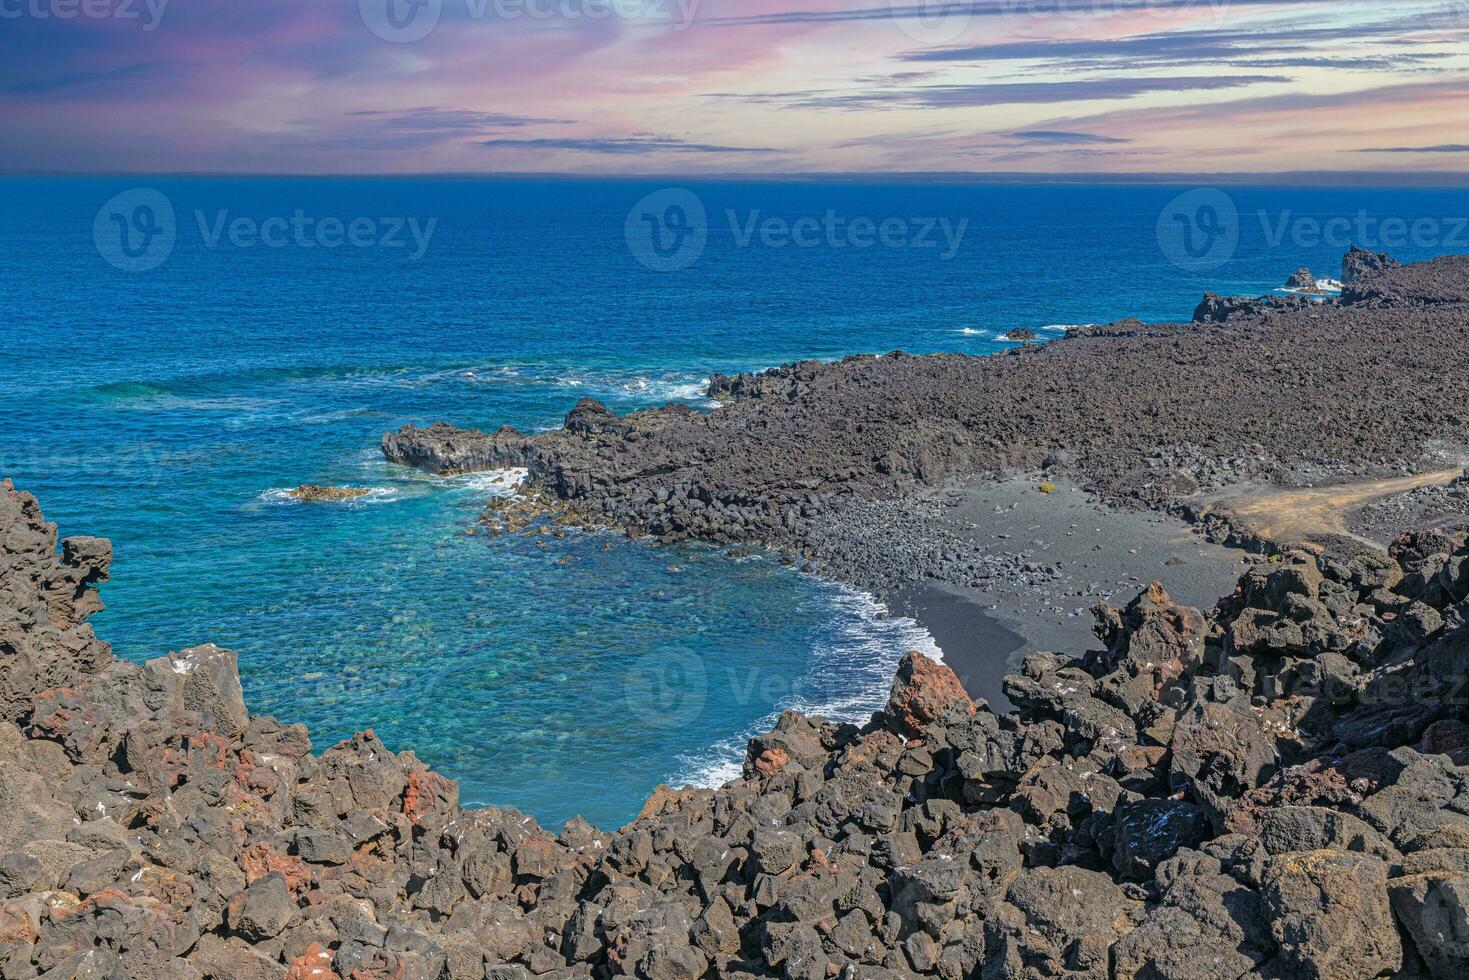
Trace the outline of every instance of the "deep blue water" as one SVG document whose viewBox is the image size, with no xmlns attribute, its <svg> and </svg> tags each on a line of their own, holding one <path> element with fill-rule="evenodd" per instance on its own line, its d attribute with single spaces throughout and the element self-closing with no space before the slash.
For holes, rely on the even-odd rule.
<svg viewBox="0 0 1469 980">
<path fill-rule="evenodd" d="M 238 650 L 251 709 L 310 724 L 319 748 L 367 725 L 461 781 L 466 801 L 518 805 L 553 825 L 578 812 L 607 827 L 630 819 L 655 783 L 728 774 L 745 738 L 785 706 L 856 718 L 880 705 L 896 658 L 927 639 L 911 622 L 882 620 L 871 600 L 758 560 L 732 560 L 713 548 L 658 548 L 608 535 L 575 534 L 544 549 L 522 538 L 466 536 L 495 486 L 486 476 L 444 480 L 386 466 L 376 448 L 381 433 L 411 421 L 549 427 L 583 394 L 625 411 L 679 397 L 697 404 L 707 374 L 882 350 L 995 352 L 997 331 L 1118 318 L 1186 318 L 1205 288 L 1264 293 L 1301 264 L 1334 276 L 1345 241 L 1315 241 L 1309 223 L 1271 243 L 1282 217 L 1420 219 L 1417 240 L 1392 249 L 1407 260 L 1468 248 L 1452 220 L 1469 209 L 1462 192 L 1335 188 L 1237 188 L 1228 192 L 1241 217 L 1238 251 L 1202 238 L 1174 265 L 1158 242 L 1159 213 L 1186 187 L 685 183 L 708 215 L 708 243 L 688 267 L 662 273 L 643 265 L 686 265 L 701 238 L 681 237 L 688 196 L 657 196 L 643 211 L 664 223 L 655 252 L 634 205 L 664 185 L 640 182 L 197 178 L 0 179 L 0 472 L 36 494 L 63 532 L 111 536 L 117 555 L 98 628 L 122 656 L 140 660 L 209 640 Z M 305 481 L 377 488 L 353 505 L 300 505 L 280 493 Z M 133 187 L 155 190 L 175 213 L 170 227 L 154 194 L 107 201 Z M 798 246 L 781 229 L 805 216 Z M 120 219 L 139 258 L 121 251 Z"/>
</svg>

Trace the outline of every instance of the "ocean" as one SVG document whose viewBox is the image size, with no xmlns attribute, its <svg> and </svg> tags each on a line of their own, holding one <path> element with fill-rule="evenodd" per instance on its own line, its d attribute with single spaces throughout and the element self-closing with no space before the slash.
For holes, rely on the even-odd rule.
<svg viewBox="0 0 1469 980">
<path fill-rule="evenodd" d="M 410 422 L 550 428 L 584 395 L 622 412 L 678 399 L 711 411 L 702 389 L 709 374 L 871 351 L 996 353 L 1007 330 L 1026 327 L 1048 340 L 1070 323 L 1187 318 L 1205 290 L 1265 294 L 1301 265 L 1333 277 L 1351 240 L 1412 260 L 1468 249 L 1463 192 L 1377 188 L 906 184 L 807 182 L 131 177 L 0 179 L 0 473 L 36 495 L 63 533 L 110 536 L 117 555 L 96 626 L 120 656 L 139 661 L 208 641 L 237 650 L 250 709 L 310 726 L 318 750 L 367 726 L 459 781 L 464 802 L 516 806 L 554 827 L 577 813 L 606 828 L 631 820 L 657 782 L 710 784 L 737 774 L 745 740 L 788 707 L 858 721 L 884 702 L 893 667 L 905 649 L 938 650 L 915 622 L 887 617 L 871 597 L 797 573 L 766 557 L 734 558 L 711 546 L 660 547 L 610 534 L 575 534 L 548 542 L 466 534 L 491 496 L 508 491 L 492 474 L 446 479 L 386 465 L 377 448 L 382 433 Z M 351 503 L 300 504 L 284 494 L 302 482 L 372 488 Z"/>
</svg>

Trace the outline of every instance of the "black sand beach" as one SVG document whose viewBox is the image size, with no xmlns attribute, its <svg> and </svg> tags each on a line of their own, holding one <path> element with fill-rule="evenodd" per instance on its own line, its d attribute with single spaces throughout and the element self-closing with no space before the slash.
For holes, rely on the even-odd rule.
<svg viewBox="0 0 1469 980">
<path fill-rule="evenodd" d="M 988 700 L 998 713 L 1010 707 L 1000 688 L 1001 677 L 1013 672 L 1026 652 L 1086 649 L 1094 644 L 1092 607 L 1100 602 L 1123 603 L 1152 581 L 1164 581 L 1176 601 L 1206 609 L 1231 592 L 1238 577 L 1255 557 L 1208 541 L 1181 520 L 1156 512 L 1113 508 L 1070 482 L 1055 482 L 1051 492 L 1042 492 L 1040 476 L 996 481 L 970 480 L 942 494 L 962 501 L 944 509 L 944 529 L 979 552 L 1017 554 L 1025 564 L 1043 566 L 1052 573 L 1045 583 L 1034 584 L 1025 576 L 996 576 L 988 589 L 932 579 L 903 587 L 883 596 L 892 612 L 913 617 L 928 630 L 971 696 Z"/>
<path fill-rule="evenodd" d="M 954 671 L 972 698 L 985 700 L 996 713 L 1007 713 L 1013 707 L 1001 688 L 1003 677 L 1012 672 L 1028 647 L 1026 639 L 1003 620 L 955 587 L 933 582 L 925 582 L 908 586 L 883 599 L 893 614 L 911 617 L 928 631 L 943 654 L 945 664 Z"/>
</svg>

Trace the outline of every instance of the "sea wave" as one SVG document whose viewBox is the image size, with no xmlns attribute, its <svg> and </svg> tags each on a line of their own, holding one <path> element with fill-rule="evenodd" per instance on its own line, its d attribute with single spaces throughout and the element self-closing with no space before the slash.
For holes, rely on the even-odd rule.
<svg viewBox="0 0 1469 980">
<path fill-rule="evenodd" d="M 444 369 L 422 364 L 410 365 L 337 364 L 333 365 L 251 367 L 225 371 L 184 374 L 167 380 L 133 379 L 89 386 L 86 391 L 97 397 L 123 400 L 171 395 L 205 394 L 220 388 L 236 391 L 242 383 L 261 382 L 307 382 L 323 380 L 370 380 L 408 377 L 429 371 Z"/>
<path fill-rule="evenodd" d="M 703 749 L 680 757 L 678 769 L 666 780 L 670 785 L 715 788 L 740 777 L 748 740 L 773 728 L 783 711 L 793 710 L 809 716 L 821 716 L 832 722 L 862 723 L 887 703 L 895 670 L 904 654 L 915 650 L 941 662 L 944 656 L 931 635 L 914 619 L 890 615 L 886 607 L 872 595 L 844 585 L 830 584 L 827 598 L 833 609 L 826 637 L 814 645 L 809 671 L 802 684 L 768 714 L 736 735 Z M 834 679 L 840 682 L 834 689 L 829 684 Z"/>
<path fill-rule="evenodd" d="M 92 386 L 88 391 L 99 398 L 122 401 L 171 395 L 174 391 L 165 384 L 158 382 L 135 380 L 129 380 Z"/>
<path fill-rule="evenodd" d="M 529 479 L 529 470 L 522 468 L 507 468 L 452 475 L 447 475 L 386 463 L 377 450 L 365 450 L 357 460 L 360 471 L 367 476 L 385 475 L 396 483 L 400 492 L 406 494 L 411 489 L 419 493 L 444 491 L 478 496 L 517 496 L 522 492 L 524 483 Z"/>
<path fill-rule="evenodd" d="M 461 476 L 433 477 L 434 480 L 450 486 L 454 489 L 481 495 L 498 496 L 516 496 L 520 493 L 522 485 L 529 479 L 529 470 L 522 468 L 507 468 L 467 474 Z"/>
<path fill-rule="evenodd" d="M 460 361 L 436 364 L 348 365 L 251 367 L 233 371 L 185 375 L 165 380 L 132 379 L 87 387 L 86 396 L 110 404 L 152 409 L 207 409 L 239 407 L 237 392 L 245 385 L 286 385 L 322 383 L 415 389 L 452 385 L 473 387 L 508 386 L 550 390 L 565 389 L 572 396 L 584 393 L 600 399 L 654 405 L 678 400 L 700 407 L 713 407 L 716 403 L 707 397 L 708 375 L 693 370 L 653 371 L 636 369 L 588 368 L 562 362 L 509 362 Z"/>
<path fill-rule="evenodd" d="M 980 338 L 999 341 L 1008 341 L 1010 330 L 987 330 L 969 327 L 959 328 L 956 332 L 963 336 Z M 1034 328 L 1041 332 L 1057 334 L 1064 334 L 1069 330 L 1092 326 L 1096 324 L 1047 324 Z"/>
<path fill-rule="evenodd" d="M 602 371 L 576 370 L 558 373 L 551 378 L 553 384 L 575 389 L 584 388 L 614 396 L 633 397 L 655 403 L 677 401 L 714 404 L 707 396 L 709 377 L 687 372 L 652 373 L 633 371 Z"/>
<path fill-rule="evenodd" d="M 392 487 L 369 487 L 364 495 L 355 498 L 337 501 L 321 501 L 313 502 L 349 507 L 376 504 L 390 503 L 403 498 L 400 488 Z M 291 495 L 296 487 L 287 488 L 270 488 L 259 493 L 255 499 L 260 503 L 277 506 L 286 505 L 300 505 L 306 503 Z"/>
<path fill-rule="evenodd" d="M 654 372 L 635 370 L 577 368 L 563 364 L 505 364 L 490 366 L 462 367 L 425 375 L 423 380 L 432 383 L 453 382 L 475 386 L 509 386 L 566 389 L 571 396 L 590 396 L 605 400 L 634 399 L 641 403 L 652 404 L 680 401 L 702 407 L 713 407 L 716 403 L 707 397 L 709 378 L 705 375 L 690 371 Z"/>
</svg>

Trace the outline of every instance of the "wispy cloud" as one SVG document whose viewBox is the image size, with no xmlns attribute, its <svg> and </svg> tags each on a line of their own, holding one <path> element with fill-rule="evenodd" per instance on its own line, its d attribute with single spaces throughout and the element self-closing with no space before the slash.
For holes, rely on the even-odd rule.
<svg viewBox="0 0 1469 980">
<path fill-rule="evenodd" d="M 300 121 L 270 138 L 278 146 L 305 145 L 317 149 L 368 151 L 377 150 L 421 150 L 436 146 L 471 142 L 499 132 L 535 127 L 573 125 L 571 120 L 429 106 L 392 110 L 350 110 L 334 118 Z"/>
<path fill-rule="evenodd" d="M 889 5 L 815 11 L 791 10 L 742 15 L 700 17 L 699 24 L 725 26 L 747 26 L 781 24 L 827 24 L 857 21 L 932 21 L 937 13 L 947 18 L 968 18 L 1062 17 L 1075 22 L 1079 4 L 1074 0 L 951 0 L 937 8 L 932 4 L 907 4 L 895 2 Z M 1379 0 L 1110 0 L 1104 5 L 1098 4 L 1092 14 L 1119 16 L 1138 13 L 1180 11 L 1187 13 L 1220 16 L 1232 8 L 1315 8 L 1373 7 Z"/>
<path fill-rule="evenodd" d="M 1129 139 L 1105 136 L 1091 133 L 1055 130 L 1032 130 L 1011 133 L 1010 136 L 1016 139 L 1035 144 L 1074 145 L 1105 144 L 1122 144 L 1131 143 Z"/>
<path fill-rule="evenodd" d="M 383 128 L 419 132 L 476 132 L 497 128 L 516 128 L 538 125 L 570 125 L 570 120 L 478 111 L 426 106 L 397 110 L 357 110 L 346 113 L 349 117 L 370 120 Z"/>
<path fill-rule="evenodd" d="M 1030 60 L 1073 66 L 1084 66 L 1121 59 L 1205 60 L 1232 57 L 1244 53 L 1278 54 L 1284 52 L 1315 50 L 1326 44 L 1411 38 L 1424 32 L 1426 24 L 1421 17 L 1411 16 L 1341 26 L 1275 25 L 1269 30 L 1254 30 L 1238 27 L 1184 30 L 1103 37 L 1043 38 L 908 51 L 901 58 L 909 62 L 984 62 Z"/>
<path fill-rule="evenodd" d="M 1381 151 L 1378 166 L 1457 162 L 1469 85 L 1469 8 L 1463 0 L 944 0 L 665 0 L 664 8 L 692 11 L 675 26 L 646 17 L 472 17 L 463 3 L 445 2 L 443 22 L 412 44 L 389 44 L 367 29 L 355 2 L 191 0 L 170 5 L 153 32 L 121 19 L 3 18 L 4 52 L 0 64 L 0 170 L 202 170 L 317 173 L 544 170 L 597 173 L 748 171 L 961 171 L 1003 162 L 1035 169 L 1332 169 Z"/>
<path fill-rule="evenodd" d="M 1223 90 L 1261 84 L 1290 82 L 1289 76 L 1269 75 L 1241 75 L 1237 76 L 1124 76 L 1054 81 L 1008 82 L 919 86 L 848 93 L 826 92 L 797 92 L 744 95 L 722 94 L 715 97 L 749 102 L 809 108 L 863 110 L 900 107 L 938 109 L 1130 99 L 1150 93 L 1175 93 Z"/>
<path fill-rule="evenodd" d="M 1356 152 L 1367 153 L 1414 154 L 1420 153 L 1437 154 L 1452 154 L 1469 153 L 1469 144 L 1441 144 L 1428 146 L 1405 146 L 1370 148 L 1361 149 Z"/>
<path fill-rule="evenodd" d="M 169 74 L 177 75 L 182 66 L 154 63 L 134 63 L 104 70 L 71 72 L 59 74 L 46 78 L 12 83 L 6 86 L 4 91 L 20 95 L 33 96 L 64 95 L 71 97 L 85 94 L 86 90 L 112 89 L 121 84 L 152 78 L 157 84 L 164 84 Z"/>
<path fill-rule="evenodd" d="M 481 147 L 555 150 L 614 155 L 639 155 L 659 153 L 716 154 L 759 154 L 776 152 L 775 148 L 731 146 L 694 142 L 669 137 L 635 136 L 619 138 L 497 138 L 480 141 Z"/>
</svg>

